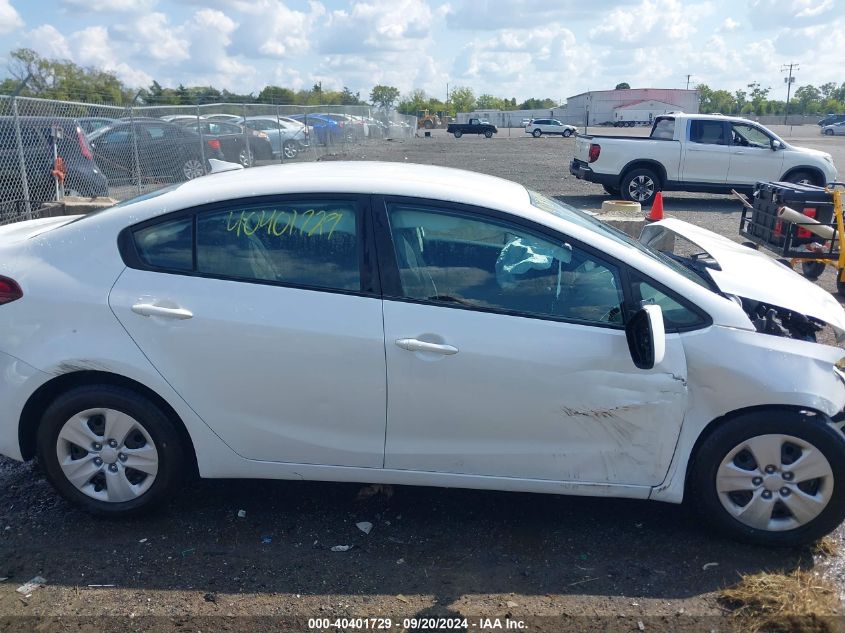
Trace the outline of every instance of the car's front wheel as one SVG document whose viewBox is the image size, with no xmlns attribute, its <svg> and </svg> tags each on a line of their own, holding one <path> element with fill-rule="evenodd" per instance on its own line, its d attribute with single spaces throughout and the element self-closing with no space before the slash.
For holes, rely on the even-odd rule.
<svg viewBox="0 0 845 633">
<path fill-rule="evenodd" d="M 695 458 L 688 493 L 690 500 L 710 523 L 733 538 L 764 545 L 795 546 L 816 540 L 836 528 L 845 518 L 845 496 L 838 488 L 845 487 L 845 437 L 822 416 L 808 411 L 767 410 L 744 414 L 722 424 L 702 444 Z"/>
<path fill-rule="evenodd" d="M 205 175 L 205 171 L 202 160 L 195 157 L 186 159 L 182 166 L 181 171 L 182 177 L 186 180 L 191 180 Z"/>
<path fill-rule="evenodd" d="M 461 138 L 461 137 L 463 134 L 464 133 L 460 130 L 455 130 L 453 134 L 454 134 L 454 138 Z"/>
<path fill-rule="evenodd" d="M 563 137 L 570 137 L 572 134 L 572 130 L 567 129 L 562 132 Z"/>
<path fill-rule="evenodd" d="M 832 136 L 834 135 L 834 131 L 831 129 L 827 129 L 829 130 L 824 130 L 824 134 L 827 135 Z"/>
<path fill-rule="evenodd" d="M 485 138 L 492 138 L 493 134 L 492 130 L 486 130 L 484 133 Z"/>
<path fill-rule="evenodd" d="M 173 424 L 155 403 L 133 391 L 110 385 L 95 385 L 75 388 L 59 396 L 45 411 L 38 429 L 38 456 L 50 482 L 65 498 L 91 512 L 103 515 L 129 515 L 145 511 L 166 499 L 178 485 L 185 471 L 186 457 Z"/>
</svg>

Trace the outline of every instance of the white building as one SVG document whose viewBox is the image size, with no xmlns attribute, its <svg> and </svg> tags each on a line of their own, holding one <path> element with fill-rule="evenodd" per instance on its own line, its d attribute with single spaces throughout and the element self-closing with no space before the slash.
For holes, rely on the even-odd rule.
<svg viewBox="0 0 845 633">
<path fill-rule="evenodd" d="M 699 113 L 699 95 L 698 90 L 644 88 L 642 89 L 630 89 L 594 91 L 579 94 L 568 98 L 565 122 L 577 125 L 584 125 L 589 116 L 589 125 L 599 125 L 605 123 L 615 123 L 619 121 L 650 121 L 655 116 L 673 111 L 692 113 Z"/>
</svg>

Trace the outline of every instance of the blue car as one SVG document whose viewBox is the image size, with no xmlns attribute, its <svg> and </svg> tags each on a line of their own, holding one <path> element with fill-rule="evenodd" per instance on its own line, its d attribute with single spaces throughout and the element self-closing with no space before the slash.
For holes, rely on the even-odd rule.
<svg viewBox="0 0 845 633">
<path fill-rule="evenodd" d="M 334 120 L 323 114 L 297 114 L 287 117 L 303 123 L 307 121 L 307 125 L 313 128 L 317 142 L 322 145 L 338 144 L 343 142 L 346 136 L 343 123 Z"/>
</svg>

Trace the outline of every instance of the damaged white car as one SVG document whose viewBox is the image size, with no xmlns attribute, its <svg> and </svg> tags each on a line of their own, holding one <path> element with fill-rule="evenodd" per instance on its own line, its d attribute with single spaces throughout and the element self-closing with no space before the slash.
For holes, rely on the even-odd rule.
<svg viewBox="0 0 845 633">
<path fill-rule="evenodd" d="M 50 481 L 65 497 L 91 511 L 112 515 L 136 513 L 170 498 L 184 476 L 300 479 L 460 487 L 692 502 L 716 527 L 737 538 L 778 546 L 808 542 L 834 529 L 845 517 L 845 440 L 842 433 L 845 381 L 835 365 L 844 350 L 816 341 L 844 337 L 845 313 L 830 295 L 770 258 L 683 222 L 669 220 L 649 226 L 638 243 L 585 214 L 510 182 L 469 172 L 416 165 L 359 162 L 276 166 L 209 175 L 82 218 L 52 218 L 0 227 L 0 452 L 16 460 L 39 458 Z M 687 255 L 669 247 L 683 241 L 694 245 Z"/>
</svg>

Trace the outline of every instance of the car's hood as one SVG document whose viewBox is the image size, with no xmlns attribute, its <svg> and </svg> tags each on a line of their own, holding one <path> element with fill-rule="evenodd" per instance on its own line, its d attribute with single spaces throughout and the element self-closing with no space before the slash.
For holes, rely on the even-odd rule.
<svg viewBox="0 0 845 633">
<path fill-rule="evenodd" d="M 711 268 L 707 269 L 714 281 L 722 292 L 765 303 L 821 320 L 834 328 L 840 342 L 845 336 L 845 310 L 831 294 L 779 262 L 763 253 L 712 232 L 676 219 L 666 219 L 644 227 L 640 240 L 646 244 L 661 237 L 663 228 L 690 241 L 708 253 L 717 262 L 719 269 Z"/>
<path fill-rule="evenodd" d="M 830 153 L 810 148 L 803 147 L 792 145 L 790 145 L 790 149 L 797 152 L 829 161 L 832 161 L 832 157 Z"/>
</svg>

